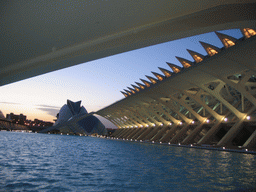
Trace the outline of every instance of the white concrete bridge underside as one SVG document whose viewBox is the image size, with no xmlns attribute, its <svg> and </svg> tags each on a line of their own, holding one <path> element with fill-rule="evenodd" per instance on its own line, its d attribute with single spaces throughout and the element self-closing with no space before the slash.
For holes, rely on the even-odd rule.
<svg viewBox="0 0 256 192">
<path fill-rule="evenodd" d="M 78 64 L 116 54 L 160 43 L 213 31 L 236 28 L 256 28 L 256 5 L 255 0 L 192 0 L 188 1 L 174 0 L 164 0 L 160 1 L 154 0 L 126 1 L 115 0 L 107 1 L 63 1 L 59 0 L 45 1 L 36 1 L 32 0 L 22 1 L 14 1 L 2 0 L 0 3 L 0 46 L 1 51 L 0 70 L 0 86 L 45 73 Z"/>
<path fill-rule="evenodd" d="M 256 53 L 256 34 L 255 30 L 250 30 L 252 34 L 238 40 L 233 39 L 230 37 L 217 33 L 224 46 L 223 48 L 214 50 L 214 46 L 202 44 L 209 55 L 205 56 L 200 55 L 201 60 L 196 60 L 200 54 L 193 53 L 193 58 L 195 58 L 195 62 L 181 61 L 183 68 L 178 68 L 178 66 L 170 65 L 173 72 L 163 78 L 158 78 L 157 82 L 152 81 L 149 87 L 141 88 L 133 93 L 129 92 L 124 94 L 128 97 L 100 110 L 96 113 L 106 118 L 120 128 L 111 136 L 118 138 L 137 140 L 144 140 L 158 142 L 168 142 L 174 144 L 191 144 L 202 145 L 207 144 L 219 146 L 240 146 L 246 148 L 255 148 L 256 142 Z M 241 29 L 244 33 L 244 35 L 248 35 L 245 29 Z"/>
</svg>

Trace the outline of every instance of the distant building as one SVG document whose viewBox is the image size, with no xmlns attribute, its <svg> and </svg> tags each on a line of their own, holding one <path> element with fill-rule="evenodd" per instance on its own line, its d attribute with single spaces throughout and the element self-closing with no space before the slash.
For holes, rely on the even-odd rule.
<svg viewBox="0 0 256 192">
<path fill-rule="evenodd" d="M 24 125 L 25 122 L 27 117 L 26 116 L 22 114 L 18 115 L 16 115 L 12 113 L 6 115 L 6 119 L 7 119 L 13 122 L 14 123 L 18 123 L 22 125 Z"/>
<path fill-rule="evenodd" d="M 50 128 L 43 131 L 44 132 L 57 132 L 69 134 L 84 134 L 89 135 L 93 134 L 106 135 L 107 131 L 105 127 L 98 118 L 92 115 L 88 114 L 87 110 L 82 106 L 80 106 L 82 101 L 74 102 L 67 100 L 67 104 L 63 105 L 62 107 L 57 115 L 57 119 L 53 127 Z"/>
</svg>

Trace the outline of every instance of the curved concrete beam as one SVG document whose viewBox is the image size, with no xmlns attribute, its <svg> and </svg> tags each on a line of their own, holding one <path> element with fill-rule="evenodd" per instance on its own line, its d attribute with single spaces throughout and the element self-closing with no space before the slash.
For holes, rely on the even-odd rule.
<svg viewBox="0 0 256 192">
<path fill-rule="evenodd" d="M 176 1 L 153 1 L 143 0 L 136 2 L 112 0 L 114 1 L 104 1 L 90 4 L 83 2 L 69 6 L 66 1 L 61 3 L 57 0 L 48 3 L 33 1 L 19 2 L 1 1 L 0 5 L 1 9 L 0 20 L 0 47 L 1 51 L 0 70 L 0 86 L 56 70 L 97 59 L 116 54 L 152 45 L 208 32 L 227 29 L 247 27 L 256 28 L 256 4 L 254 0 L 244 0 L 239 2 L 235 0 L 218 1 L 206 0 Z"/>
</svg>

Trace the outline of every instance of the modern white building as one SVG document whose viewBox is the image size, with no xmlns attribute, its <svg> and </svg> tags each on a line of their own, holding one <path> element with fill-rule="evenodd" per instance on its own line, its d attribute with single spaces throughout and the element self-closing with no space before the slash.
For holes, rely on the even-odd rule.
<svg viewBox="0 0 256 192">
<path fill-rule="evenodd" d="M 63 105 L 57 115 L 57 120 L 54 125 L 54 126 L 44 130 L 41 132 L 55 132 L 63 134 L 84 135 L 89 135 L 93 134 L 106 135 L 107 131 L 105 127 L 97 117 L 93 116 L 93 113 L 88 113 L 84 106 L 81 106 L 81 101 L 75 102 L 73 102 L 69 100 L 67 100 L 67 104 Z"/>
<path fill-rule="evenodd" d="M 120 128 L 111 136 L 118 138 L 175 144 L 198 145 L 212 145 L 226 147 L 255 148 L 256 140 L 256 72 L 255 66 L 256 60 L 255 52 L 256 48 L 256 30 L 248 28 L 244 28 L 240 30 L 244 36 L 239 40 L 221 33 L 216 33 L 223 44 L 221 48 L 201 42 L 208 55 L 204 55 L 188 50 L 195 61 L 191 61 L 178 57 L 177 58 L 183 67 L 166 62 L 168 69 L 159 68 L 163 74 L 152 72 L 155 77 L 146 76 L 148 81 L 141 79 L 142 83 L 134 82 L 139 86 L 131 85 L 134 89 L 128 87 L 129 90 L 120 91 L 124 94 L 125 98 L 112 104 L 96 112 L 99 115 L 103 116 Z"/>
</svg>

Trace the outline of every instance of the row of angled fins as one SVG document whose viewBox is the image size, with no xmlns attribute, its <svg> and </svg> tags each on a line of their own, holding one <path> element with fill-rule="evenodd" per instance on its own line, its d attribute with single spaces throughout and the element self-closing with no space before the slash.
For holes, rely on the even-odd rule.
<svg viewBox="0 0 256 192">
<path fill-rule="evenodd" d="M 205 56 L 199 53 L 187 49 L 187 50 L 191 56 L 192 56 L 195 61 L 196 62 L 192 62 L 183 58 L 177 57 L 176 57 L 179 61 L 182 64 L 183 68 L 174 64 L 173 64 L 166 62 L 172 70 L 173 72 L 170 71 L 159 67 L 159 68 L 162 72 L 164 75 L 155 72 L 151 72 L 158 78 L 156 79 L 154 78 L 149 76 L 145 76 L 150 80 L 150 82 L 143 79 L 139 79 L 144 83 L 144 85 L 140 83 L 136 82 L 135 83 L 139 86 L 132 85 L 133 89 L 129 87 L 128 86 L 129 91 L 125 89 L 124 90 L 125 92 L 121 91 L 122 94 L 126 97 L 131 96 L 129 95 L 135 94 L 141 90 L 151 86 L 151 84 L 155 84 L 160 81 L 171 76 L 174 73 L 179 73 L 182 69 L 191 67 L 191 66 L 204 60 Z M 217 32 L 215 32 L 219 39 L 220 39 L 224 46 L 224 48 L 228 48 L 235 45 L 238 40 L 236 38 Z M 213 45 L 209 44 L 199 41 L 208 54 L 208 56 L 213 56 L 221 51 L 221 49 Z M 243 28 L 245 29 L 241 29 L 242 34 L 245 36 L 240 39 L 242 39 L 246 38 L 246 39 L 256 35 L 256 30 L 248 28 Z"/>
</svg>

